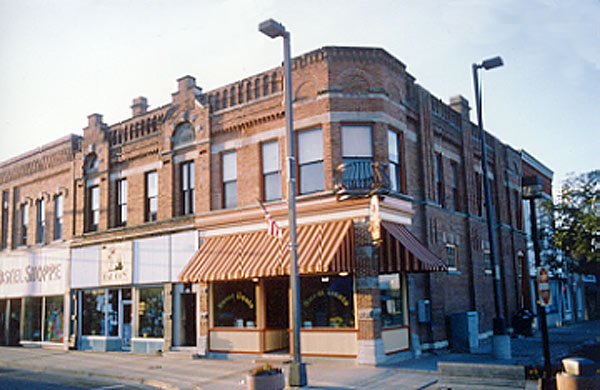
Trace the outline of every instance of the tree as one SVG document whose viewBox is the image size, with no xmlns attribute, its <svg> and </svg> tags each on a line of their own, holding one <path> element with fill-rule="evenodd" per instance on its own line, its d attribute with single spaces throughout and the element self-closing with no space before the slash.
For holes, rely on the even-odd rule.
<svg viewBox="0 0 600 390">
<path fill-rule="evenodd" d="M 563 184 L 559 198 L 553 206 L 555 221 L 555 227 L 553 236 L 556 247 L 563 251 L 566 256 L 574 261 L 575 266 L 580 272 L 596 275 L 597 280 L 600 280 L 600 170 L 595 170 L 576 176 L 570 176 Z"/>
</svg>

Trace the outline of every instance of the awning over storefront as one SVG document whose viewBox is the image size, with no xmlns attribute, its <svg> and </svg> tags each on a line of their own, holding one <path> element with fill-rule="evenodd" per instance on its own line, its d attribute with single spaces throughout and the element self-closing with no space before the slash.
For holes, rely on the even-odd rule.
<svg viewBox="0 0 600 390">
<path fill-rule="evenodd" d="M 266 231 L 234 234 L 205 238 L 191 260 L 181 273 L 178 280 L 184 282 L 232 280 L 283 275 L 289 275 L 290 270 L 289 259 L 289 231 L 283 228 L 283 235 L 281 239 L 268 235 Z M 298 260 L 298 269 L 300 274 L 339 272 L 351 272 L 354 268 L 354 236 L 352 219 L 333 222 L 309 225 L 302 225 L 297 228 Z"/>
<path fill-rule="evenodd" d="M 383 241 L 381 247 L 380 265 L 379 269 L 380 273 L 399 272 L 417 272 L 446 271 L 447 267 L 445 263 L 418 240 L 405 226 L 387 222 L 382 222 L 382 233 Z"/>
</svg>

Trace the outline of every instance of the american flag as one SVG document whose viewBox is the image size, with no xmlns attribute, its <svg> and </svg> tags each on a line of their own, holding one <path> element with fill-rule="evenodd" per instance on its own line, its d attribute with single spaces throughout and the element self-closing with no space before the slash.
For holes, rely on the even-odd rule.
<svg viewBox="0 0 600 390">
<path fill-rule="evenodd" d="M 265 215 L 265 220 L 267 224 L 267 233 L 272 236 L 279 238 L 282 238 L 282 232 L 279 228 L 275 220 L 266 209 L 264 205 L 259 201 L 259 203 Z"/>
</svg>

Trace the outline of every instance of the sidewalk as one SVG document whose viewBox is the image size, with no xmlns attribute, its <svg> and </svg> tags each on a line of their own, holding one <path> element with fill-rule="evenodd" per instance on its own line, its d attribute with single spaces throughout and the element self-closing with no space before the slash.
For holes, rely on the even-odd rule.
<svg viewBox="0 0 600 390">
<path fill-rule="evenodd" d="M 0 347 L 0 366 L 47 372 L 107 377 L 145 384 L 164 389 L 181 390 L 204 389 L 247 389 L 244 381 L 246 373 L 257 365 L 250 356 L 243 357 L 233 356 L 228 359 L 193 359 L 178 355 L 166 357 L 151 355 L 140 355 L 122 352 L 111 352 L 105 353 L 74 351 L 69 352 L 35 348 L 22 348 Z M 492 344 L 487 340 L 476 354 L 457 354 L 446 351 L 424 355 L 420 358 L 381 367 L 363 366 L 343 359 L 305 358 L 309 385 L 306 389 L 334 390 L 379 389 L 422 390 L 433 388 L 437 380 L 437 362 L 444 361 L 507 364 L 535 364 L 543 361 L 541 336 L 511 339 L 513 359 L 505 361 L 494 360 L 490 354 Z M 600 322 L 594 321 L 550 330 L 551 357 L 555 361 L 584 345 L 600 343 Z"/>
</svg>

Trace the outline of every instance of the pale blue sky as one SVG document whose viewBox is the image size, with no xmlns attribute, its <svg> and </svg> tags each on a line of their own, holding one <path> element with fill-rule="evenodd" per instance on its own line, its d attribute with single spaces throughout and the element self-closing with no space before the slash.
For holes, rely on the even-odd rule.
<svg viewBox="0 0 600 390">
<path fill-rule="evenodd" d="M 447 103 L 450 96 L 461 94 L 473 103 L 471 64 L 496 55 L 503 56 L 505 67 L 484 73 L 485 127 L 515 149 L 524 148 L 555 172 L 555 187 L 571 172 L 578 173 L 600 168 L 600 0 L 555 1 L 551 0 L 453 0 L 448 1 L 402 0 L 307 0 L 303 1 L 201 0 L 58 0 L 52 1 L 0 0 L 0 162 L 71 133 L 81 134 L 90 113 L 101 113 L 109 125 L 129 117 L 132 98 L 142 95 L 147 97 L 152 108 L 168 103 L 179 77 L 190 73 L 206 91 L 276 66 L 282 61 L 282 40 L 271 40 L 257 31 L 258 22 L 271 17 L 281 21 L 292 34 L 292 55 L 299 55 L 326 45 L 371 46 L 383 48 L 404 63 L 417 82 Z"/>
</svg>

